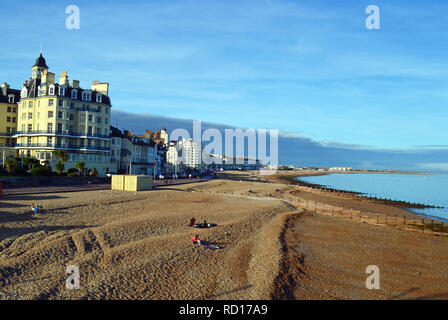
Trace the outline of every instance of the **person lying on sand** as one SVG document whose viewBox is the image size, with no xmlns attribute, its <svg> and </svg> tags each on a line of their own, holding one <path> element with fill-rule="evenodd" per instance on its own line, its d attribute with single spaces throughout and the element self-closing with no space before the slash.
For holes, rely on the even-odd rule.
<svg viewBox="0 0 448 320">
<path fill-rule="evenodd" d="M 199 239 L 199 235 L 195 235 L 192 239 L 193 244 L 196 244 L 201 245 L 201 243 Z"/>
</svg>

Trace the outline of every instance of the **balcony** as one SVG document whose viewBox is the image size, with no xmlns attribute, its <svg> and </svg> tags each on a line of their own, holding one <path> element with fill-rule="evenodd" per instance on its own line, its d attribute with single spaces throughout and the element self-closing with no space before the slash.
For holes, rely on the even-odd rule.
<svg viewBox="0 0 448 320">
<path fill-rule="evenodd" d="M 13 148 L 17 145 L 14 143 L 11 143 L 7 144 L 0 144 L 0 148 Z"/>
<path fill-rule="evenodd" d="M 14 132 L 13 137 L 16 138 L 20 136 L 36 136 L 40 135 L 45 136 L 49 135 L 50 136 L 56 136 L 76 138 L 88 138 L 105 139 L 110 140 L 110 135 L 105 135 L 89 133 L 89 132 L 85 133 L 77 132 L 66 130 L 61 130 L 63 131 L 57 130 L 35 130 L 31 131 L 18 131 Z"/>
<path fill-rule="evenodd" d="M 55 149 L 76 150 L 88 150 L 97 151 L 110 152 L 110 147 L 88 146 L 81 145 L 67 144 L 50 143 L 44 144 L 46 143 L 40 144 L 30 144 L 26 143 L 24 144 L 16 144 L 15 147 L 16 149 L 25 148 L 32 148 L 39 149 L 37 148 L 50 149 Z"/>
<path fill-rule="evenodd" d="M 13 134 L 15 134 L 15 132 L 13 133 L 4 132 L 0 132 L 0 137 L 12 137 Z"/>
</svg>

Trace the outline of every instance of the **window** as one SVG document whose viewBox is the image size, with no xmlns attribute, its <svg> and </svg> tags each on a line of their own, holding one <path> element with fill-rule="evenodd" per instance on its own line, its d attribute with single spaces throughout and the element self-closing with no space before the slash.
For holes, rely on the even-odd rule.
<svg viewBox="0 0 448 320">
<path fill-rule="evenodd" d="M 12 111 L 12 108 L 11 107 L 7 107 L 7 112 L 11 113 L 10 112 Z"/>
<path fill-rule="evenodd" d="M 47 145 L 50 146 L 51 146 L 53 141 L 52 137 L 47 137 Z"/>
<path fill-rule="evenodd" d="M 69 114 L 69 120 L 74 120 L 74 114 Z"/>
<path fill-rule="evenodd" d="M 13 113 L 16 113 L 17 112 L 17 108 L 15 107 L 13 107 Z"/>
<path fill-rule="evenodd" d="M 54 85 L 51 85 L 49 88 L 49 95 L 54 95 L 55 91 L 55 89 Z"/>
<path fill-rule="evenodd" d="M 14 95 L 9 95 L 8 98 L 9 103 L 14 103 L 15 98 Z"/>
<path fill-rule="evenodd" d="M 58 132 L 61 133 L 63 131 L 63 127 L 62 123 L 59 123 L 58 126 Z"/>
<path fill-rule="evenodd" d="M 54 104 L 54 100 L 53 99 L 49 99 L 48 102 L 48 106 L 53 106 Z"/>
<path fill-rule="evenodd" d="M 6 128 L 6 133 L 9 133 L 7 134 L 11 133 L 11 128 L 9 127 Z"/>
<path fill-rule="evenodd" d="M 85 122 L 86 119 L 85 114 L 81 114 L 80 116 L 80 120 L 81 122 Z"/>
<path fill-rule="evenodd" d="M 102 122 L 102 118 L 101 117 L 97 117 L 97 123 L 101 123 Z"/>
<path fill-rule="evenodd" d="M 53 118 L 53 111 L 48 111 L 48 118 Z"/>
<path fill-rule="evenodd" d="M 63 117 L 63 113 L 64 112 L 60 111 L 58 113 L 58 119 L 62 119 Z"/>
<path fill-rule="evenodd" d="M 100 112 L 102 112 L 102 107 L 100 106 L 98 106 L 98 112 L 102 113 Z"/>
<path fill-rule="evenodd" d="M 47 129 L 48 133 L 52 133 L 53 129 L 53 124 L 52 123 L 48 123 L 47 125 Z"/>
<path fill-rule="evenodd" d="M 88 118 L 89 122 L 92 122 L 93 120 L 93 115 L 89 115 Z"/>
<path fill-rule="evenodd" d="M 40 112 L 38 112 L 38 114 L 37 118 L 40 119 Z"/>
<path fill-rule="evenodd" d="M 63 100 L 59 100 L 58 102 L 58 106 L 61 107 L 65 106 L 64 105 L 64 101 Z"/>
<path fill-rule="evenodd" d="M 91 101 L 91 93 L 88 91 L 84 91 L 82 94 L 82 100 L 87 101 Z"/>
<path fill-rule="evenodd" d="M 70 103 L 70 109 L 74 109 L 75 104 L 74 103 Z"/>
<path fill-rule="evenodd" d="M 65 96 L 65 87 L 60 87 L 59 90 L 59 95 L 61 96 Z"/>
<path fill-rule="evenodd" d="M 87 132 L 90 136 L 92 133 L 92 126 L 89 126 L 88 128 L 88 132 Z"/>
<path fill-rule="evenodd" d="M 32 142 L 32 138 L 30 137 L 28 137 L 27 140 L 28 145 L 30 145 Z"/>
<path fill-rule="evenodd" d="M 28 124 L 28 132 L 32 132 L 32 124 Z"/>
<path fill-rule="evenodd" d="M 108 118 L 105 118 L 105 122 L 104 122 L 107 126 L 108 122 Z"/>
<path fill-rule="evenodd" d="M 97 103 L 101 103 L 102 101 L 102 94 L 101 93 L 97 93 L 96 97 L 96 101 Z"/>
<path fill-rule="evenodd" d="M 7 122 L 11 122 L 11 117 L 7 117 Z"/>
<path fill-rule="evenodd" d="M 28 114 L 28 119 L 31 120 L 33 119 L 33 114 L 34 113 L 30 112 Z"/>
<path fill-rule="evenodd" d="M 13 117 L 12 120 L 13 123 L 16 123 L 17 121 L 16 117 Z"/>
<path fill-rule="evenodd" d="M 22 120 L 26 120 L 26 113 L 22 113 Z"/>
<path fill-rule="evenodd" d="M 30 100 L 28 104 L 29 108 L 32 108 L 33 106 L 33 102 L 31 101 Z"/>
<path fill-rule="evenodd" d="M 101 134 L 101 128 L 96 128 L 96 133 L 99 137 Z"/>
<path fill-rule="evenodd" d="M 75 89 L 73 89 L 71 93 L 71 98 L 73 99 L 77 99 L 78 91 Z"/>
</svg>

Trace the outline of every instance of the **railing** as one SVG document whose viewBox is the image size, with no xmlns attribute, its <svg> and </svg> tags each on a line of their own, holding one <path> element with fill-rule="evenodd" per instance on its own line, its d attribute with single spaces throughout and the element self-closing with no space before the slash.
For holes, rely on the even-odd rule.
<svg viewBox="0 0 448 320">
<path fill-rule="evenodd" d="M 416 216 L 407 215 L 400 216 L 396 214 L 382 214 L 374 212 L 350 209 L 330 205 L 313 201 L 303 200 L 293 204 L 299 207 L 301 207 L 313 212 L 336 217 L 348 219 L 364 223 L 393 228 L 416 231 L 423 233 L 435 234 L 439 235 L 448 236 L 448 227 L 445 222 L 423 217 L 419 218 Z"/>
<path fill-rule="evenodd" d="M 0 132 L 0 137 L 10 137 L 15 133 Z"/>
<path fill-rule="evenodd" d="M 13 148 L 17 145 L 14 143 L 10 144 L 12 143 L 8 144 L 0 144 L 0 148 Z"/>
<path fill-rule="evenodd" d="M 84 149 L 89 150 L 110 151 L 110 147 L 89 146 L 80 145 L 68 144 L 49 143 L 45 144 L 46 143 L 43 143 L 39 144 L 16 144 L 15 148 L 50 148 L 67 149 L 82 150 Z"/>
<path fill-rule="evenodd" d="M 64 136 L 81 138 L 82 137 L 110 139 L 110 135 L 105 135 L 89 133 L 84 133 L 71 131 L 51 130 L 34 130 L 32 131 L 17 131 L 13 133 L 13 137 L 16 137 L 22 135 L 57 135 Z"/>
</svg>

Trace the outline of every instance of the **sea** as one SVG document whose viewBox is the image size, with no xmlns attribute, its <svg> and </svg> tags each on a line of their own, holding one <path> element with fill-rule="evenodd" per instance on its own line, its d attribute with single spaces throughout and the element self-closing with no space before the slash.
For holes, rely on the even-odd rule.
<svg viewBox="0 0 448 320">
<path fill-rule="evenodd" d="M 412 202 L 442 207 L 445 208 L 427 209 L 408 209 L 421 216 L 436 219 L 441 221 L 448 222 L 448 174 L 363 174 L 338 174 L 340 173 L 318 176 L 300 177 L 299 179 L 310 183 L 323 185 L 328 187 L 350 191 L 360 192 L 368 196 L 378 197 L 396 200 Z"/>
</svg>

